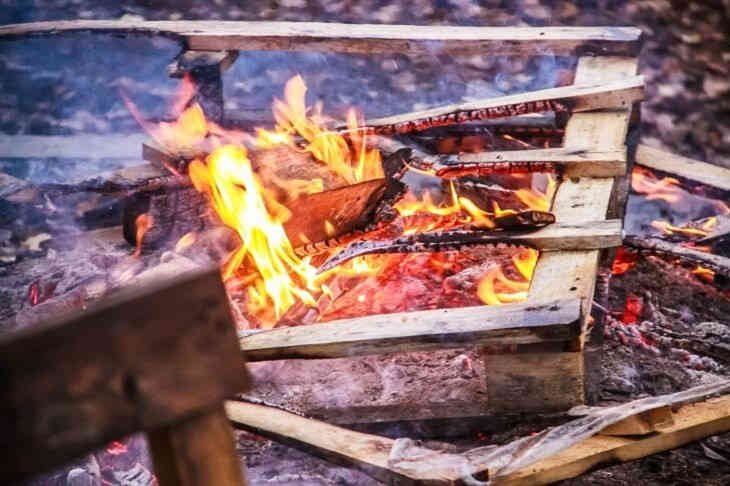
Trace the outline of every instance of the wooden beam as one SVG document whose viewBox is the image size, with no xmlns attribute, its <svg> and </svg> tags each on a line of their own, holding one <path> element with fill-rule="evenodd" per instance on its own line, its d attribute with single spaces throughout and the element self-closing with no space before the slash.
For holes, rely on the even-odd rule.
<svg viewBox="0 0 730 486">
<path fill-rule="evenodd" d="M 636 163 L 643 166 L 671 175 L 697 182 L 725 191 L 730 192 L 730 170 L 721 167 L 667 152 L 639 143 L 636 153 Z"/>
<path fill-rule="evenodd" d="M 150 137 L 143 134 L 115 135 L 83 134 L 64 136 L 15 135 L 0 134 L 0 158 L 58 158 L 81 159 L 120 159 L 139 160 L 142 153 L 141 144 Z"/>
<path fill-rule="evenodd" d="M 207 411 L 176 424 L 155 429 L 147 434 L 148 442 L 152 454 L 155 475 L 160 486 L 206 486 L 210 485 L 223 486 L 245 486 L 243 464 L 236 454 L 233 433 L 222 404 L 211 411 Z"/>
<path fill-rule="evenodd" d="M 507 476 L 494 481 L 500 486 L 532 486 L 549 484 L 577 476 L 601 465 L 633 460 L 671 449 L 714 435 L 730 431 L 730 394 L 721 397 L 680 407 L 673 415 L 673 424 L 662 428 L 655 434 L 633 438 L 596 435 L 555 455 Z"/>
<path fill-rule="evenodd" d="M 626 246 L 659 254 L 684 259 L 699 265 L 708 267 L 712 270 L 726 277 L 730 277 L 730 258 L 720 255 L 701 251 L 688 247 L 666 241 L 659 238 L 626 236 L 624 239 Z"/>
<path fill-rule="evenodd" d="M 641 42 L 641 30 L 633 27 L 508 27 L 430 26 L 305 22 L 196 21 L 73 20 L 69 21 L 51 21 L 0 26 L 0 37 L 11 38 L 88 31 L 112 33 L 128 33 L 171 36 L 185 41 L 189 49 L 213 51 L 224 50 L 256 50 L 323 51 L 361 53 L 388 52 L 416 53 L 451 52 L 474 52 L 493 55 L 529 55 L 612 54 L 628 55 L 637 53 Z"/>
<path fill-rule="evenodd" d="M 449 159 L 449 163 L 474 164 L 494 164 L 514 162 L 549 162 L 557 165 L 562 175 L 567 178 L 582 177 L 610 177 L 625 174 L 626 170 L 626 149 L 601 150 L 573 148 L 552 148 L 550 149 L 519 150 L 496 152 L 485 152 L 460 154 Z M 445 156 L 434 156 L 443 158 Z"/>
<path fill-rule="evenodd" d="M 229 310 L 227 298 L 218 269 L 179 278 L 172 284 L 168 281 L 123 291 L 71 316 L 59 317 L 56 321 L 4 335 L 0 340 L 0 393 L 3 398 L 0 408 L 0 445 L 4 458 L 0 463 L 0 477 L 9 482 L 54 467 L 107 442 L 140 430 L 167 426 L 184 420 L 244 389 L 248 379 L 243 358 L 236 343 L 234 322 Z"/>
<path fill-rule="evenodd" d="M 520 115 L 538 111 L 551 111 L 549 104 L 560 105 L 574 113 L 604 109 L 612 109 L 619 110 L 630 107 L 635 102 L 642 100 L 644 95 L 644 76 L 626 75 L 608 79 L 599 78 L 581 81 L 579 77 L 573 85 L 546 89 L 437 107 L 425 110 L 395 115 L 366 121 L 364 128 L 379 133 L 388 134 L 424 130 L 433 126 L 440 126 L 464 122 Z M 586 143 L 574 147 L 586 148 Z"/>
<path fill-rule="evenodd" d="M 262 436 L 291 446 L 339 465 L 358 469 L 386 484 L 394 484 L 408 486 L 424 485 L 433 486 L 444 486 L 457 484 L 460 474 L 458 470 L 438 465 L 427 469 L 407 471 L 398 470 L 390 466 L 390 454 L 396 441 L 392 439 L 353 431 L 270 407 L 237 401 L 226 401 L 225 408 L 229 419 L 239 427 Z M 434 460 L 438 460 L 440 456 L 450 456 L 431 450 Z"/>
<path fill-rule="evenodd" d="M 483 344 L 519 344 L 569 341 L 579 333 L 580 310 L 578 300 L 563 300 L 543 305 L 514 304 L 496 307 L 484 306 L 376 315 L 312 325 L 281 328 L 254 333 L 241 339 L 240 344 L 248 361 L 303 358 L 331 358 L 406 351 L 462 347 Z"/>
</svg>

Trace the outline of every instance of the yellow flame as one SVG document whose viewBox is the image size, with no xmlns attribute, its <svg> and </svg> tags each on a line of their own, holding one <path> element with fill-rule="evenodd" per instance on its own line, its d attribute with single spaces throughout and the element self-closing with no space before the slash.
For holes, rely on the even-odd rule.
<svg viewBox="0 0 730 486">
<path fill-rule="evenodd" d="M 307 259 L 300 259 L 295 253 L 283 228 L 281 218 L 269 213 L 269 208 L 281 207 L 269 196 L 253 171 L 245 149 L 241 147 L 226 145 L 213 152 L 204 163 L 197 160 L 192 162 L 189 168 L 190 177 L 197 190 L 206 192 L 222 222 L 236 231 L 240 239 L 240 245 L 224 266 L 223 275 L 226 280 L 239 272 L 254 272 L 258 274 L 249 288 L 250 305 L 253 312 L 259 311 L 269 305 L 269 298 L 273 304 L 275 316 L 279 317 L 298 300 L 308 305 L 316 305 L 311 291 L 316 290 L 315 279 L 316 269 L 310 265 Z"/>
</svg>

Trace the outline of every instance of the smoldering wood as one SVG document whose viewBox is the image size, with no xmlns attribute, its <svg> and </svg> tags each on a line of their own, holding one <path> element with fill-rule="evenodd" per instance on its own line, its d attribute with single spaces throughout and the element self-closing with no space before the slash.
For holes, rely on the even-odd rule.
<svg viewBox="0 0 730 486">
<path fill-rule="evenodd" d="M 400 134 L 423 130 L 437 126 L 457 124 L 466 122 L 517 116 L 531 113 L 554 112 L 569 112 L 574 113 L 600 109 L 629 107 L 634 103 L 643 99 L 643 89 L 644 81 L 642 76 L 627 76 L 621 79 L 605 82 L 597 82 L 545 89 L 524 93 L 438 107 L 426 110 L 365 121 L 362 131 L 385 135 Z M 346 126 L 340 129 L 346 131 Z"/>
<path fill-rule="evenodd" d="M 494 232 L 476 229 L 436 231 L 404 236 L 388 240 L 360 241 L 352 243 L 321 265 L 318 270 L 320 274 L 355 257 L 369 254 L 456 251 L 469 246 L 488 245 L 510 247 L 523 247 L 549 251 L 564 250 L 589 250 L 616 246 L 620 246 L 621 220 L 604 220 L 575 224 L 559 222 L 533 232 L 498 231 Z"/>
<path fill-rule="evenodd" d="M 623 240 L 623 245 L 637 250 L 644 254 L 656 255 L 662 257 L 676 258 L 684 261 L 689 264 L 702 266 L 710 269 L 720 275 L 726 277 L 730 277 L 730 258 L 697 250 L 690 247 L 672 243 L 658 238 L 634 236 L 625 236 Z"/>
<path fill-rule="evenodd" d="M 169 176 L 145 185 L 125 198 L 123 210 L 123 233 L 126 241 L 136 245 L 137 218 L 144 213 L 152 217 L 153 223 L 143 238 L 143 248 L 152 249 L 174 242 L 187 233 L 200 231 L 220 223 L 205 196 L 194 188 L 188 177 Z M 377 179 L 311 194 L 306 194 L 286 203 L 292 214 L 283 224 L 284 229 L 293 245 L 298 247 L 321 242 L 349 234 L 366 227 L 376 220 L 375 213 L 386 189 L 384 179 Z M 325 225 L 327 220 L 334 226 L 331 233 Z"/>
<path fill-rule="evenodd" d="M 636 163 L 640 165 L 670 176 L 676 177 L 684 181 L 699 183 L 723 191 L 717 195 L 721 197 L 730 194 L 730 170 L 721 167 L 660 150 L 643 144 L 639 144 L 636 153 Z"/>
<path fill-rule="evenodd" d="M 236 343 L 235 325 L 229 310 L 227 297 L 217 268 L 178 279 L 175 283 L 159 282 L 140 288 L 128 288 L 83 311 L 60 317 L 55 320 L 2 336 L 0 340 L 0 369 L 4 378 L 0 383 L 3 399 L 1 406 L 2 448 L 5 458 L 0 466 L 2 478 L 11 481 L 59 465 L 95 447 L 137 431 L 173 424 L 221 402 L 228 396 L 243 390 L 248 383 L 242 353 Z"/>
<path fill-rule="evenodd" d="M 569 341 L 580 333 L 580 302 L 576 300 L 565 300 L 539 305 L 514 304 L 496 307 L 486 306 L 433 310 L 368 316 L 352 319 L 344 319 L 321 324 L 281 328 L 255 333 L 240 339 L 241 348 L 249 361 L 262 361 L 279 359 L 320 358 L 332 358 L 406 351 L 453 348 L 469 345 L 499 345 Z"/>
<path fill-rule="evenodd" d="M 69 32 L 98 32 L 102 33 L 163 35 L 181 39 L 189 49 L 203 51 L 244 50 L 325 51 L 360 53 L 393 52 L 430 53 L 434 51 L 463 53 L 468 52 L 496 55 L 544 55 L 546 51 L 554 55 L 582 54 L 611 54 L 628 55 L 637 53 L 641 43 L 641 30 L 633 27 L 499 27 L 427 26 L 306 22 L 197 21 L 74 20 L 70 21 L 50 21 L 0 26 L 0 38 L 12 39 L 30 36 L 53 35 Z"/>
</svg>

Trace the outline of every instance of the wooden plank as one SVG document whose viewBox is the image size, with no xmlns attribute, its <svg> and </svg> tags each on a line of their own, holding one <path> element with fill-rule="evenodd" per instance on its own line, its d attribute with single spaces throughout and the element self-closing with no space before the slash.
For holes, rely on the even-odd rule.
<svg viewBox="0 0 730 486">
<path fill-rule="evenodd" d="M 578 300 L 563 300 L 541 305 L 512 304 L 498 307 L 484 306 L 398 313 L 339 320 L 321 324 L 280 328 L 256 333 L 242 338 L 239 343 L 248 361 L 305 358 L 330 358 L 407 351 L 450 348 L 484 344 L 524 344 L 529 343 L 566 342 L 579 334 L 580 304 Z"/>
<path fill-rule="evenodd" d="M 714 165 L 663 151 L 643 144 L 639 144 L 636 153 L 636 163 L 643 166 L 685 179 L 697 182 L 726 191 L 730 191 L 730 170 Z"/>
<path fill-rule="evenodd" d="M 619 437 L 596 435 L 572 447 L 495 482 L 498 486 L 532 486 L 548 484 L 577 476 L 603 464 L 629 461 L 678 447 L 709 436 L 730 431 L 730 394 L 718 398 L 682 406 L 673 415 L 674 424 L 660 429 L 658 433 L 637 438 Z"/>
<path fill-rule="evenodd" d="M 139 160 L 142 152 L 141 145 L 150 137 L 143 134 L 130 134 L 126 135 L 114 134 L 109 135 L 89 134 L 81 134 L 65 136 L 16 135 L 0 134 L 0 158 L 56 158 L 79 159 L 120 159 Z"/>
<path fill-rule="evenodd" d="M 586 251 L 541 252 L 533 276 L 527 302 L 532 303 L 546 302 L 567 296 L 576 297 L 582 300 L 584 320 L 589 316 L 594 291 L 599 259 L 599 250 Z M 613 178 L 581 178 L 564 180 L 558 188 L 553 201 L 552 211 L 559 221 L 579 222 L 592 220 L 605 215 L 609 205 L 613 184 Z M 589 113 L 574 113 L 566 126 L 565 147 L 590 147 L 595 150 L 623 150 L 631 111 L 628 107 L 620 110 Z M 585 401 L 585 369 L 582 337 L 573 346 L 575 352 L 565 353 L 559 352 L 543 353 L 540 367 L 551 370 L 560 363 L 562 371 L 554 373 L 563 380 L 562 395 L 546 394 L 543 406 L 549 409 L 579 404 Z M 501 398 L 511 389 L 519 389 L 526 382 L 536 383 L 526 371 L 522 376 L 512 371 L 520 369 L 524 360 L 524 354 L 499 354 L 492 351 L 483 354 L 488 371 L 487 386 L 490 404 L 502 404 L 505 410 L 509 410 L 510 404 Z M 635 58 L 583 57 L 578 60 L 575 82 L 580 83 L 618 79 L 636 74 L 638 62 Z"/>
<path fill-rule="evenodd" d="M 580 177 L 610 177 L 625 174 L 626 170 L 626 149 L 595 150 L 591 148 L 580 149 L 576 148 L 557 148 L 554 149 L 518 150 L 512 151 L 469 153 L 457 155 L 457 161 L 467 163 L 535 162 L 550 162 L 555 163 L 559 166 L 562 176 L 567 178 Z"/>
<path fill-rule="evenodd" d="M 243 357 L 236 343 L 234 322 L 229 310 L 227 298 L 218 269 L 178 278 L 175 283 L 159 282 L 140 288 L 129 288 L 82 312 L 3 336 L 0 340 L 0 393 L 3 397 L 0 407 L 0 446 L 4 459 L 0 465 L 0 476 L 9 481 L 59 465 L 91 449 L 139 430 L 169 425 L 223 401 L 227 397 L 243 389 L 247 381 Z"/>
<path fill-rule="evenodd" d="M 538 261 L 531 285 L 528 302 L 553 301 L 556 295 L 571 295 L 584 299 L 584 317 L 589 316 L 598 265 L 598 251 L 557 254 L 543 254 Z M 591 147 L 595 149 L 624 149 L 631 107 L 608 112 L 573 114 L 566 127 L 564 147 Z M 588 221 L 605 215 L 609 205 L 614 178 L 582 179 L 576 181 L 567 180 L 560 184 L 554 199 L 552 211 L 559 221 Z M 636 72 L 638 61 L 634 58 L 579 58 L 575 82 L 587 82 L 594 80 L 620 79 Z"/>
<path fill-rule="evenodd" d="M 637 414 L 622 420 L 603 429 L 600 434 L 604 435 L 621 436 L 632 435 L 630 436 L 645 435 L 651 433 L 657 432 L 674 424 L 674 420 L 671 407 L 669 406 L 664 406 Z"/>
<path fill-rule="evenodd" d="M 416 53 L 451 52 L 476 52 L 495 55 L 519 55 L 613 54 L 630 55 L 639 51 L 641 40 L 641 30 L 633 27 L 507 27 L 431 26 L 305 22 L 196 21 L 140 21 L 108 20 L 75 20 L 71 21 L 51 21 L 0 26 L 0 37 L 11 38 L 85 31 L 163 35 L 184 39 L 189 49 L 213 51 L 222 50 L 256 50 L 323 51 L 361 53 L 386 52 Z"/>
<path fill-rule="evenodd" d="M 500 117 L 522 115 L 536 110 L 528 108 L 533 104 L 546 107 L 548 102 L 566 106 L 574 113 L 610 108 L 630 107 L 634 103 L 644 98 L 644 81 L 643 76 L 628 75 L 607 79 L 599 78 L 581 82 L 577 81 L 573 85 L 546 89 L 437 107 L 430 109 L 367 120 L 364 127 L 379 133 L 394 132 L 400 133 L 437 126 L 499 117 L 496 114 L 492 115 L 490 110 L 500 110 Z M 570 144 L 574 147 L 584 148 L 589 146 L 599 149 L 585 141 L 580 145 Z M 550 106 L 541 111 L 551 111 Z M 463 121 L 459 115 L 463 114 Z"/>
<path fill-rule="evenodd" d="M 242 464 L 236 454 L 232 430 L 222 404 L 213 409 L 187 419 L 181 422 L 150 431 L 147 436 L 154 463 L 154 470 L 159 486 L 177 485 L 188 486 L 243 486 L 245 482 Z"/>
<path fill-rule="evenodd" d="M 289 445 L 337 464 L 358 469 L 386 484 L 445 486 L 455 484 L 460 476 L 459 471 L 438 465 L 428 470 L 416 471 L 398 471 L 389 465 L 390 454 L 396 441 L 392 439 L 353 431 L 316 420 L 306 418 L 270 407 L 235 401 L 226 401 L 225 408 L 229 419 L 242 428 L 275 441 Z M 434 459 L 441 455 L 433 450 Z"/>
</svg>

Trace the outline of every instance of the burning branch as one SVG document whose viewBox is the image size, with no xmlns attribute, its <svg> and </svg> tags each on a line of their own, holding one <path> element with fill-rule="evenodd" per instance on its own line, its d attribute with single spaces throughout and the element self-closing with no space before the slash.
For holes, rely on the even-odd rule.
<svg viewBox="0 0 730 486">
<path fill-rule="evenodd" d="M 671 243 L 658 238 L 630 236 L 625 236 L 623 242 L 624 245 L 638 250 L 642 253 L 664 257 L 676 258 L 687 261 L 695 265 L 700 265 L 708 268 L 725 277 L 730 277 L 730 258 L 705 252 L 686 246 Z"/>
<path fill-rule="evenodd" d="M 351 244 L 339 253 L 329 259 L 317 270 L 320 274 L 355 257 L 369 254 L 456 251 L 472 246 L 487 245 L 498 247 L 520 247 L 547 250 L 564 250 L 595 249 L 619 245 L 620 238 L 620 220 L 608 220 L 574 224 L 557 223 L 531 233 L 510 231 L 494 232 L 467 229 L 448 231 L 438 231 L 413 234 L 389 240 L 369 241 L 359 241 Z"/>
<path fill-rule="evenodd" d="M 467 122 L 486 120 L 552 111 L 557 112 L 579 112 L 620 106 L 627 107 L 643 98 L 643 76 L 634 76 L 603 84 L 583 84 L 547 89 L 472 102 L 445 106 L 422 111 L 370 120 L 360 129 L 366 132 L 387 135 L 425 130 L 429 128 Z M 346 130 L 346 126 L 339 129 Z"/>
</svg>

